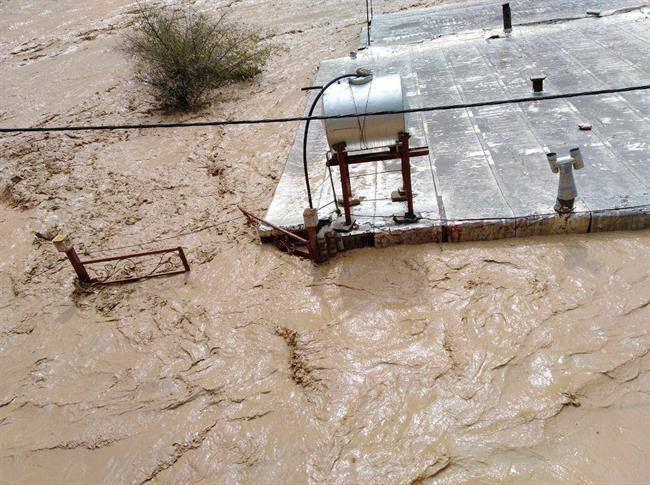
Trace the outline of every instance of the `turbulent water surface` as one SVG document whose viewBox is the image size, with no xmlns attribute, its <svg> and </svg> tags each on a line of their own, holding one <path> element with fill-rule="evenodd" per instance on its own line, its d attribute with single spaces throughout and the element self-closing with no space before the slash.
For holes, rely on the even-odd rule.
<svg viewBox="0 0 650 485">
<path fill-rule="evenodd" d="M 647 483 L 650 479 L 650 326 L 650 231 L 350 251 L 318 267 L 263 246 L 241 219 L 196 232 L 235 215 L 236 203 L 261 214 L 268 204 L 296 126 L 269 125 L 161 131 L 12 135 L 0 139 L 0 483 L 318 483 Z M 133 6 L 125 1 L 9 0 L 0 3 L 1 126 L 159 121 L 164 118 L 131 77 L 130 64 L 119 49 L 120 34 L 132 17 Z M 259 81 L 224 89 L 217 104 L 194 118 L 247 117 L 300 114 L 305 104 L 298 87 L 311 84 L 319 59 L 343 55 L 356 46 L 365 2 L 278 0 L 228 1 L 231 15 L 262 26 L 279 49 Z M 71 234 L 82 257 L 116 254 L 105 250 L 186 232 L 191 234 L 144 247 L 185 246 L 192 266 L 191 274 L 121 286 L 77 289 L 71 269 L 49 243 L 33 236 L 34 231 L 51 235 L 61 229 Z M 376 10 L 393 11 L 434 2 L 375 2 Z M 215 9 L 226 2 L 197 2 L 202 8 Z"/>
</svg>

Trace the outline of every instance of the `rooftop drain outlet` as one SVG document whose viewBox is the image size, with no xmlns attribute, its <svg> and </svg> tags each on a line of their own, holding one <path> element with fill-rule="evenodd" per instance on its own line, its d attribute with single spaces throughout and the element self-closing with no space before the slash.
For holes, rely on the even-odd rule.
<svg viewBox="0 0 650 485">
<path fill-rule="evenodd" d="M 572 148 L 567 156 L 558 158 L 556 153 L 552 152 L 547 154 L 547 159 L 552 172 L 560 174 L 556 205 L 554 207 L 555 211 L 561 214 L 569 213 L 573 211 L 575 199 L 578 194 L 574 176 L 574 169 L 578 170 L 584 168 L 584 163 L 579 148 Z"/>
<path fill-rule="evenodd" d="M 543 91 L 543 87 L 544 81 L 547 77 L 544 75 L 538 75 L 530 78 L 532 82 L 532 86 L 534 94 L 535 93 L 542 93 Z"/>
</svg>

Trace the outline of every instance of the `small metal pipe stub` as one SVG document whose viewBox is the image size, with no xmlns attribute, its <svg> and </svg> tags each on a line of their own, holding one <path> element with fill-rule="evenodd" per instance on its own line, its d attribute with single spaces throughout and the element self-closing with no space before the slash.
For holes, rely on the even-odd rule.
<svg viewBox="0 0 650 485">
<path fill-rule="evenodd" d="M 530 78 L 532 82 L 532 86 L 534 94 L 535 93 L 539 93 L 543 92 L 543 88 L 544 80 L 546 79 L 546 75 L 538 75 Z"/>
<path fill-rule="evenodd" d="M 55 236 L 52 240 L 53 243 L 58 252 L 66 252 L 73 247 L 70 238 L 66 235 L 60 233 Z"/>
<path fill-rule="evenodd" d="M 317 228 L 319 220 L 318 219 L 318 213 L 317 209 L 313 208 L 307 208 L 303 210 L 303 215 L 304 223 L 306 228 Z"/>
<path fill-rule="evenodd" d="M 318 244 L 317 240 L 318 212 L 316 208 L 306 208 L 303 212 L 303 219 L 308 238 L 308 248 L 311 259 L 315 262 L 318 262 L 319 258 Z"/>
<path fill-rule="evenodd" d="M 84 265 L 81 261 L 76 252 L 69 237 L 63 234 L 58 234 L 52 241 L 57 251 L 65 253 L 77 275 L 78 279 L 83 283 L 91 283 L 92 281 Z"/>
<path fill-rule="evenodd" d="M 511 32 L 512 30 L 511 8 L 509 3 L 504 3 L 502 6 L 504 31 L 507 32 Z"/>
</svg>

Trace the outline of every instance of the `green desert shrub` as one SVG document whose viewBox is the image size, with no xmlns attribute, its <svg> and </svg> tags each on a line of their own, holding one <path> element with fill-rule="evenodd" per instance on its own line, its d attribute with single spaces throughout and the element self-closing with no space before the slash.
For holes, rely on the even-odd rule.
<svg viewBox="0 0 650 485">
<path fill-rule="evenodd" d="M 271 47 L 263 42 L 261 36 L 247 27 L 226 18 L 224 13 L 215 18 L 198 11 L 189 4 L 180 8 L 140 5 L 136 11 L 134 27 L 125 37 L 123 49 L 134 58 L 137 78 L 153 89 L 165 109 L 191 111 L 203 106 L 214 90 L 234 81 L 251 79 L 262 71 L 271 53 Z"/>
</svg>

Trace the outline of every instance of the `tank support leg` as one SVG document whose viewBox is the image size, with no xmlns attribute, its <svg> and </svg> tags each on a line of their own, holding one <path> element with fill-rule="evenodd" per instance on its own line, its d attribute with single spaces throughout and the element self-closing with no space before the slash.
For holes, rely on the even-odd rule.
<svg viewBox="0 0 650 485">
<path fill-rule="evenodd" d="M 351 184 L 349 174 L 346 151 L 344 142 L 336 145 L 336 147 L 341 179 L 343 203 L 345 216 L 345 225 L 352 225 L 351 210 Z"/>
<path fill-rule="evenodd" d="M 400 133 L 400 144 L 401 166 L 403 185 L 403 190 L 405 194 L 407 202 L 407 211 L 405 215 L 407 217 L 415 217 L 413 202 L 413 198 L 411 178 L 409 142 L 410 135 L 407 133 Z"/>
</svg>

